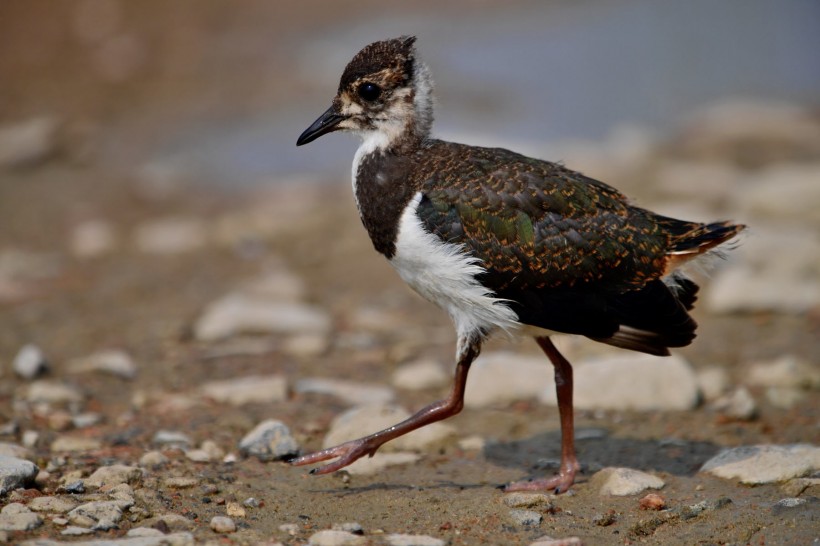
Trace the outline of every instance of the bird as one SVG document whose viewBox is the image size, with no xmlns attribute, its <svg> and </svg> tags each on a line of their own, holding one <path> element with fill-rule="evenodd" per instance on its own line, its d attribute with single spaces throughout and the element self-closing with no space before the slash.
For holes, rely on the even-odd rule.
<svg viewBox="0 0 820 546">
<path fill-rule="evenodd" d="M 577 334 L 615 347 L 661 356 L 669 355 L 669 349 L 689 345 L 695 337 L 696 323 L 690 315 L 700 287 L 680 269 L 690 261 L 722 251 L 718 247 L 737 236 L 746 226 L 728 221 L 705 223 L 678 220 L 638 207 L 617 189 L 556 163 L 529 157 L 502 148 L 476 147 L 432 138 L 433 83 L 430 71 L 417 55 L 414 35 L 373 42 L 361 49 L 345 67 L 330 107 L 296 139 L 299 147 L 336 130 L 355 134 L 362 140 L 351 165 L 353 192 L 360 218 L 376 251 L 383 255 L 412 289 L 450 314 L 456 333 L 455 375 L 449 395 L 390 428 L 291 460 L 293 466 L 327 463 L 312 470 L 312 474 L 332 473 L 365 456 L 373 456 L 383 444 L 428 424 L 454 416 L 462 410 L 468 372 L 486 339 L 499 331 L 533 338 L 554 367 L 561 435 L 561 462 L 556 475 L 506 484 L 506 491 L 548 491 L 562 494 L 571 488 L 580 469 L 574 439 L 572 366 L 550 339 L 555 334 Z"/>
</svg>

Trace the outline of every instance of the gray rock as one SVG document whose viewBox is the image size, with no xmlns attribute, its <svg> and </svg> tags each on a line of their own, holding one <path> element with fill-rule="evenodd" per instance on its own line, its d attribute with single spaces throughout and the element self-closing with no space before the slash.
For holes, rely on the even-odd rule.
<svg viewBox="0 0 820 546">
<path fill-rule="evenodd" d="M 215 532 L 225 534 L 232 533 L 236 531 L 236 524 L 231 518 L 223 516 L 214 516 L 210 521 L 209 527 Z"/>
<path fill-rule="evenodd" d="M 695 408 L 699 400 L 699 389 L 697 377 L 688 362 L 678 355 L 662 357 L 640 354 L 619 355 L 608 357 L 601 357 L 579 362 L 574 368 L 574 408 L 579 409 L 630 410 L 648 411 L 665 410 L 677 411 Z M 553 405 L 558 405 L 554 386 L 550 381 L 549 388 L 542 391 L 541 401 Z M 530 376 L 529 381 L 534 382 Z"/>
<path fill-rule="evenodd" d="M 607 467 L 593 475 L 590 480 L 591 486 L 599 488 L 599 494 L 606 496 L 625 496 L 637 494 L 647 489 L 659 489 L 664 487 L 664 481 L 656 476 L 633 469 L 617 467 Z"/>
<path fill-rule="evenodd" d="M 253 456 L 262 461 L 267 461 L 288 458 L 299 454 L 299 446 L 286 425 L 278 420 L 270 419 L 260 423 L 246 435 L 242 439 L 239 444 L 239 451 L 246 456 Z"/>
<path fill-rule="evenodd" d="M 130 355 L 124 351 L 120 350 L 104 350 L 82 357 L 70 360 L 67 364 L 68 372 L 75 373 L 104 372 L 125 379 L 133 379 L 137 373 L 137 367 Z"/>
<path fill-rule="evenodd" d="M 724 450 L 703 465 L 700 470 L 722 478 L 737 480 L 742 483 L 752 485 L 780 482 L 795 478 L 803 477 L 820 470 L 820 448 L 805 444 L 794 444 L 790 445 L 767 445 L 745 446 Z"/>
<path fill-rule="evenodd" d="M 80 527 L 91 528 L 95 530 L 103 530 L 116 529 L 123 516 L 123 509 L 121 501 L 93 501 L 81 505 L 68 512 L 67 517 L 72 524 Z"/>
<path fill-rule="evenodd" d="M 349 532 L 338 530 L 321 530 L 310 536 L 308 544 L 312 546 L 350 546 L 367 544 L 367 540 L 363 537 Z"/>
<path fill-rule="evenodd" d="M 27 506 L 31 510 L 37 512 L 44 512 L 54 514 L 64 514 L 72 510 L 78 506 L 78 502 L 70 498 L 58 496 L 42 496 L 30 500 Z"/>
<path fill-rule="evenodd" d="M 143 471 L 138 467 L 117 464 L 115 465 L 101 467 L 94 471 L 85 481 L 86 487 L 93 488 L 100 488 L 104 486 L 112 486 L 120 484 L 135 484 L 141 482 L 143 475 Z"/>
<path fill-rule="evenodd" d="M 84 395 L 81 390 L 75 387 L 64 383 L 43 380 L 39 380 L 31 383 L 26 390 L 25 399 L 31 403 L 37 403 L 62 404 L 79 403 L 84 400 Z"/>
<path fill-rule="evenodd" d="M 380 405 L 376 404 L 353 408 L 337 416 L 331 424 L 330 428 L 323 441 L 323 447 L 327 448 L 392 426 L 410 417 L 410 413 L 404 409 L 394 405 Z M 433 423 L 396 439 L 380 448 L 385 451 L 408 450 L 423 450 L 429 446 L 442 442 L 455 434 L 455 429 L 450 425 L 442 423 Z"/>
<path fill-rule="evenodd" d="M 158 430 L 152 439 L 152 443 L 159 446 L 170 447 L 185 448 L 193 444 L 193 443 L 189 436 L 183 432 L 167 430 Z"/>
<path fill-rule="evenodd" d="M 30 380 L 47 372 L 49 367 L 48 361 L 40 348 L 32 344 L 27 344 L 21 348 L 13 360 L 12 367 L 15 373 L 19 376 L 25 379 Z"/>
<path fill-rule="evenodd" d="M 127 537 L 160 537 L 164 536 L 164 533 L 158 529 L 146 527 L 137 527 L 129 530 L 126 534 Z"/>
<path fill-rule="evenodd" d="M 754 419 L 758 413 L 758 408 L 756 403 L 750 392 L 744 387 L 738 387 L 732 392 L 719 398 L 713 402 L 711 406 L 713 410 L 717 411 L 733 419 L 748 421 Z"/>
<path fill-rule="evenodd" d="M 308 378 L 297 381 L 294 390 L 299 393 L 323 394 L 333 396 L 351 405 L 381 404 L 392 401 L 396 395 L 389 387 L 379 385 L 367 384 L 355 381 L 348 381 L 335 379 L 313 378 Z"/>
<path fill-rule="evenodd" d="M 282 375 L 271 375 L 267 376 L 248 376 L 234 379 L 208 382 L 200 386 L 200 390 L 204 396 L 218 402 L 239 406 L 251 403 L 270 403 L 282 401 L 287 399 L 288 389 L 287 378 Z"/>
<path fill-rule="evenodd" d="M 172 255 L 190 252 L 201 248 L 207 244 L 208 240 L 207 224 L 202 219 L 186 217 L 169 217 L 145 222 L 136 227 L 134 234 L 134 241 L 140 251 L 152 254 Z"/>
<path fill-rule="evenodd" d="M 0 126 L 0 168 L 13 168 L 37 164 L 52 155 L 57 147 L 57 136 L 60 123 L 56 119 L 47 117 L 38 117 L 15 123 L 8 123 Z"/>
<path fill-rule="evenodd" d="M 787 481 L 781 488 L 785 493 L 791 497 L 798 497 L 808 490 L 820 490 L 820 478 L 798 478 Z"/>
<path fill-rule="evenodd" d="M 194 325 L 194 334 L 197 339 L 205 341 L 213 341 L 230 337 L 241 333 L 276 334 L 327 333 L 331 327 L 331 320 L 327 312 L 320 308 L 300 303 L 259 300 L 239 293 L 226 296 L 210 304 Z"/>
<path fill-rule="evenodd" d="M 449 385 L 451 378 L 442 368 L 437 362 L 429 360 L 418 360 L 420 361 L 411 362 L 404 364 L 397 368 L 392 377 L 391 382 L 394 387 L 401 389 L 414 391 L 437 388 Z"/>
<path fill-rule="evenodd" d="M 19 512 L 17 511 L 6 511 L 7 505 L 0 514 L 0 531 L 30 531 L 35 529 L 43 524 L 43 519 L 38 514 L 28 511 Z"/>
<path fill-rule="evenodd" d="M 538 512 L 530 510 L 518 509 L 514 509 L 509 512 L 510 518 L 516 523 L 520 525 L 532 526 L 535 525 L 540 525 L 543 516 Z"/>
<path fill-rule="evenodd" d="M 33 482 L 40 469 L 32 462 L 14 457 L 0 455 L 0 497 L 11 491 L 20 487 L 24 487 Z"/>
<path fill-rule="evenodd" d="M 750 364 L 744 378 L 744 382 L 751 386 L 815 389 L 820 388 L 820 367 L 816 363 L 812 364 L 801 358 L 791 354 L 786 354 L 774 360 L 766 362 L 758 362 Z"/>
<path fill-rule="evenodd" d="M 465 406 L 475 408 L 487 407 L 542 396 L 545 391 L 553 388 L 551 367 L 545 356 L 536 357 L 520 355 L 510 352 L 501 351 L 482 354 L 471 367 L 471 372 L 468 378 L 465 399 Z"/>
</svg>

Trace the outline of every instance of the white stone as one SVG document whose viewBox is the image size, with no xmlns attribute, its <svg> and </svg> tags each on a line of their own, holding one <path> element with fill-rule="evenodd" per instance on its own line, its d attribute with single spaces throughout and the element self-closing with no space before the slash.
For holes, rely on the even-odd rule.
<svg viewBox="0 0 820 546">
<path fill-rule="evenodd" d="M 188 435 L 182 432 L 170 430 L 158 430 L 152 439 L 152 443 L 159 446 L 176 447 L 187 447 L 193 444 Z"/>
<path fill-rule="evenodd" d="M 72 510 L 78 506 L 78 502 L 68 497 L 48 496 L 42 496 L 30 500 L 27 505 L 30 510 L 37 512 L 44 512 L 54 514 L 64 514 Z"/>
<path fill-rule="evenodd" d="M 0 497 L 13 490 L 27 485 L 32 483 L 40 469 L 32 462 L 15 457 L 0 455 Z"/>
<path fill-rule="evenodd" d="M 605 496 L 627 496 L 636 494 L 648 489 L 660 489 L 665 486 L 665 482 L 658 477 L 650 474 L 633 469 L 618 467 L 607 467 L 596 473 L 589 481 L 599 487 L 599 494 Z"/>
<path fill-rule="evenodd" d="M 113 465 L 100 467 L 91 474 L 88 478 L 84 480 L 86 487 L 93 488 L 100 488 L 104 486 L 113 486 L 121 484 L 132 484 L 139 483 L 143 477 L 143 471 L 138 467 L 115 464 Z"/>
<path fill-rule="evenodd" d="M 394 405 L 381 405 L 375 404 L 353 408 L 336 417 L 323 441 L 323 447 L 328 448 L 390 427 L 410 417 L 410 413 L 404 409 Z M 455 434 L 455 430 L 452 426 L 439 422 L 425 426 L 387 443 L 380 449 L 385 451 L 422 450 L 431 445 L 444 441 Z"/>
<path fill-rule="evenodd" d="M 35 345 L 31 344 L 27 344 L 21 348 L 13 360 L 12 367 L 15 373 L 19 376 L 25 379 L 30 380 L 46 372 L 49 366 L 46 358 L 41 349 Z"/>
<path fill-rule="evenodd" d="M 748 485 L 754 485 L 785 481 L 794 478 L 803 477 L 820 470 L 820 447 L 804 444 L 793 444 L 791 445 L 765 445 L 745 446 L 724 450 L 703 465 L 701 471 L 710 473 L 722 478 L 735 480 Z"/>
<path fill-rule="evenodd" d="M 253 298 L 242 294 L 230 294 L 210 304 L 196 322 L 194 326 L 194 334 L 197 339 L 205 341 L 213 341 L 230 337 L 239 333 L 276 334 L 326 333 L 331 329 L 331 317 L 321 308 L 300 303 L 267 301 Z"/>
<path fill-rule="evenodd" d="M 554 390 L 552 367 L 545 356 L 526 356 L 504 351 L 489 352 L 482 355 L 473 363 L 467 382 L 465 398 L 465 407 L 479 408 L 508 403 L 519 400 L 543 396 L 546 390 Z"/>
<path fill-rule="evenodd" d="M 26 401 L 33 403 L 37 403 L 41 402 L 55 404 L 59 404 L 78 403 L 83 401 L 84 397 L 83 393 L 77 388 L 67 384 L 43 380 L 39 380 L 31 383 L 26 390 Z"/>
<path fill-rule="evenodd" d="M 99 219 L 95 220 L 87 220 L 74 227 L 70 235 L 69 246 L 73 255 L 82 258 L 91 258 L 99 256 L 111 251 L 116 246 L 116 236 L 113 228 L 110 223 Z"/>
<path fill-rule="evenodd" d="M 367 539 L 363 537 L 346 531 L 329 529 L 316 532 L 310 536 L 308 544 L 311 546 L 348 546 L 363 545 L 367 543 Z"/>
<path fill-rule="evenodd" d="M 538 525 L 541 523 L 542 517 L 540 513 L 532 510 L 516 509 L 512 509 L 509 513 L 511 519 L 516 523 L 520 525 L 528 525 L 526 526 Z"/>
<path fill-rule="evenodd" d="M 820 389 L 820 365 L 816 362 L 812 364 L 794 355 L 786 354 L 772 361 L 752 363 L 748 367 L 748 373 L 744 374 L 744 382 L 751 386 Z"/>
<path fill-rule="evenodd" d="M 714 400 L 723 394 L 728 390 L 730 383 L 729 375 L 725 367 L 715 366 L 696 370 L 696 376 L 699 389 L 705 400 Z"/>
<path fill-rule="evenodd" d="M 59 122 L 53 118 L 40 117 L 14 123 L 10 123 L 0 126 L 0 167 L 18 167 L 37 163 L 48 157 L 55 151 L 57 144 L 57 134 L 59 127 Z"/>
<path fill-rule="evenodd" d="M 574 368 L 574 408 L 579 409 L 627 410 L 649 411 L 658 410 L 685 410 L 694 408 L 700 399 L 697 377 L 688 362 L 679 355 L 663 357 L 631 353 L 620 353 L 610 357 L 600 357 L 579 362 Z M 548 390 L 543 391 L 540 401 L 552 405 L 558 405 L 553 383 Z"/>
<path fill-rule="evenodd" d="M 68 512 L 67 517 L 71 523 L 80 527 L 89 527 L 95 530 L 107 530 L 117 528 L 119 522 L 123 516 L 123 508 L 119 501 L 93 501 L 81 505 Z"/>
<path fill-rule="evenodd" d="M 428 360 L 421 360 L 400 365 L 392 375 L 391 382 L 395 388 L 414 391 L 437 388 L 448 385 L 452 380 L 451 376 L 447 374 L 437 362 Z"/>
<path fill-rule="evenodd" d="M 239 444 L 239 451 L 246 456 L 253 456 L 263 461 L 267 461 L 285 458 L 298 454 L 299 446 L 286 425 L 278 420 L 270 419 L 259 423 L 256 427 L 243 437 Z"/>
<path fill-rule="evenodd" d="M 231 518 L 223 516 L 214 516 L 210 521 L 210 527 L 214 532 L 223 534 L 232 533 L 236 531 L 236 524 Z"/>
<path fill-rule="evenodd" d="M 133 379 L 137 373 L 137 367 L 130 355 L 124 351 L 120 350 L 104 350 L 82 357 L 69 360 L 66 365 L 69 372 L 73 373 L 100 372 L 108 373 L 126 379 Z"/>
<path fill-rule="evenodd" d="M 732 392 L 721 397 L 713 402 L 711 406 L 713 410 L 720 412 L 731 418 L 741 420 L 750 420 L 756 417 L 758 410 L 757 404 L 749 391 L 744 387 L 738 387 Z"/>
<path fill-rule="evenodd" d="M 137 248 L 146 253 L 170 255 L 188 252 L 202 248 L 207 242 L 207 233 L 205 221 L 197 218 L 177 217 L 171 217 L 144 222 L 135 229 L 134 237 Z"/>
<path fill-rule="evenodd" d="M 102 444 L 100 440 L 93 438 L 77 436 L 60 436 L 53 441 L 50 447 L 51 452 L 74 452 L 93 451 L 101 448 Z"/>
<path fill-rule="evenodd" d="M 200 386 L 200 392 L 206 397 L 218 402 L 239 406 L 251 403 L 269 403 L 287 400 L 288 389 L 286 376 L 280 375 L 269 375 L 267 376 L 248 376 L 235 379 L 208 382 Z"/>
<path fill-rule="evenodd" d="M 443 540 L 433 537 L 425 535 L 395 534 L 389 534 L 384 537 L 386 543 L 390 546 L 445 546 L 447 543 Z"/>
<path fill-rule="evenodd" d="M 11 513 L 0 513 L 0 531 L 30 531 L 42 525 L 43 519 L 37 514 L 31 512 Z"/>
<path fill-rule="evenodd" d="M 392 401 L 395 396 L 394 391 L 388 387 L 376 384 L 369 384 L 356 381 L 349 381 L 337 379 L 313 378 L 306 378 L 298 381 L 293 389 L 299 393 L 308 393 L 330 395 L 352 405 L 378 404 Z"/>
</svg>

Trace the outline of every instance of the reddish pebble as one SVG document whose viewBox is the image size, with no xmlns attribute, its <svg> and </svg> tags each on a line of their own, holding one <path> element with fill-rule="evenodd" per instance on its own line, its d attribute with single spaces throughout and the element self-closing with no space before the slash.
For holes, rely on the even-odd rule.
<svg viewBox="0 0 820 546">
<path fill-rule="evenodd" d="M 661 510 L 666 507 L 666 503 L 665 499 L 661 496 L 655 493 L 649 493 L 644 497 L 639 500 L 640 508 L 644 510 Z"/>
</svg>

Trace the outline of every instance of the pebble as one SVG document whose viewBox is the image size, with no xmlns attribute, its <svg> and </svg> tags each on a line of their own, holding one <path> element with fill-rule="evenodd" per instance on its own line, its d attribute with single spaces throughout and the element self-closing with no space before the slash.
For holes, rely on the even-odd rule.
<svg viewBox="0 0 820 546">
<path fill-rule="evenodd" d="M 513 492 L 505 494 L 502 498 L 502 502 L 506 505 L 512 508 L 529 508 L 538 506 L 548 508 L 552 507 L 551 496 L 541 493 L 531 493 Z"/>
<path fill-rule="evenodd" d="M 60 124 L 56 119 L 49 117 L 37 117 L 0 126 L 0 168 L 14 168 L 33 165 L 42 161 L 54 153 L 57 147 L 57 135 Z"/>
<path fill-rule="evenodd" d="M 99 219 L 93 219 L 84 221 L 73 228 L 69 240 L 69 247 L 72 254 L 77 257 L 82 258 L 93 258 L 107 253 L 114 249 L 117 238 L 115 234 L 114 229 L 110 223 Z"/>
<path fill-rule="evenodd" d="M 120 350 L 104 350 L 82 357 L 70 360 L 66 364 L 67 370 L 71 373 L 79 373 L 98 372 L 107 373 L 123 379 L 132 379 L 136 376 L 138 368 L 131 357 L 127 352 Z"/>
<path fill-rule="evenodd" d="M 225 403 L 237 406 L 252 403 L 272 403 L 287 400 L 288 390 L 287 378 L 283 375 L 270 375 L 268 376 L 249 376 L 226 380 L 208 382 L 200 386 L 200 390 L 204 396 L 220 403 Z"/>
<path fill-rule="evenodd" d="M 334 530 L 339 530 L 348 532 L 359 535 L 362 535 L 364 532 L 362 525 L 356 522 L 346 522 L 342 523 L 336 523 L 332 524 L 331 529 Z"/>
<path fill-rule="evenodd" d="M 773 507 L 774 509 L 781 508 L 792 508 L 806 504 L 808 500 L 804 498 L 784 498 L 776 502 Z"/>
<path fill-rule="evenodd" d="M 386 543 L 390 546 L 445 546 L 446 542 L 443 540 L 433 537 L 425 535 L 395 534 L 389 534 L 384 537 Z"/>
<path fill-rule="evenodd" d="M 319 531 L 310 536 L 308 544 L 312 546 L 344 546 L 363 545 L 367 543 L 367 539 L 361 536 L 345 531 L 328 529 Z"/>
<path fill-rule="evenodd" d="M 757 417 L 758 409 L 756 402 L 747 388 L 740 386 L 730 393 L 723 396 L 714 401 L 711 405 L 712 409 L 732 419 L 744 421 L 752 420 Z"/>
<path fill-rule="evenodd" d="M 42 380 L 38 380 L 31 383 L 26 390 L 25 399 L 31 403 L 39 403 L 62 404 L 79 403 L 84 400 L 84 395 L 81 390 L 68 384 L 51 381 Z"/>
<path fill-rule="evenodd" d="M 31 484 L 39 471 L 39 468 L 32 462 L 12 456 L 0 455 L 0 497 L 15 489 Z"/>
<path fill-rule="evenodd" d="M 728 371 L 723 367 L 715 366 L 698 369 L 696 373 L 697 384 L 704 399 L 710 401 L 719 397 L 729 389 L 730 381 Z"/>
<path fill-rule="evenodd" d="M 239 444 L 239 451 L 246 456 L 252 456 L 262 461 L 269 461 L 289 458 L 298 454 L 300 447 L 287 426 L 279 420 L 270 419 L 259 423 L 256 427 L 243 437 Z"/>
<path fill-rule="evenodd" d="M 354 381 L 348 381 L 336 379 L 312 378 L 298 380 L 293 390 L 299 393 L 309 393 L 329 395 L 352 405 L 380 404 L 390 402 L 396 397 L 393 390 L 385 386 L 370 384 Z"/>
<path fill-rule="evenodd" d="M 66 514 L 70 523 L 77 526 L 82 527 L 91 528 L 95 530 L 108 530 L 118 528 L 118 524 L 123 516 L 123 503 L 120 501 L 93 501 L 78 506 Z"/>
<path fill-rule="evenodd" d="M 213 516 L 210 521 L 210 527 L 214 532 L 226 534 L 235 532 L 237 528 L 235 523 L 230 517 L 220 516 Z"/>
<path fill-rule="evenodd" d="M 662 496 L 655 493 L 650 493 L 639 500 L 639 505 L 642 510 L 663 510 L 666 506 L 666 501 Z"/>
<path fill-rule="evenodd" d="M 78 506 L 78 502 L 70 498 L 58 496 L 42 496 L 30 500 L 27 505 L 30 510 L 37 512 L 44 512 L 54 514 L 64 514 L 72 510 Z"/>
<path fill-rule="evenodd" d="M 22 438 L 21 438 L 23 445 L 29 448 L 34 448 L 36 445 L 40 437 L 40 433 L 38 431 L 30 430 L 23 431 Z"/>
<path fill-rule="evenodd" d="M 25 344 L 19 351 L 13 360 L 12 367 L 15 373 L 23 379 L 30 380 L 47 372 L 49 368 L 49 364 L 44 354 L 40 348 L 32 344 Z"/>
<path fill-rule="evenodd" d="M 181 217 L 168 217 L 145 222 L 136 227 L 134 233 L 134 240 L 137 247 L 140 251 L 153 254 L 168 255 L 180 254 L 196 250 L 204 246 L 207 242 L 207 227 L 204 221 L 197 218 Z"/>
<path fill-rule="evenodd" d="M 94 489 L 100 488 L 104 486 L 113 486 L 121 484 L 135 484 L 141 482 L 143 475 L 143 471 L 139 467 L 116 464 L 101 467 L 94 471 L 89 477 L 84 480 L 86 487 Z"/>
<path fill-rule="evenodd" d="M 99 450 L 102 446 L 101 441 L 95 438 L 66 436 L 61 436 L 53 441 L 49 449 L 53 452 L 81 452 Z"/>
<path fill-rule="evenodd" d="M 280 524 L 278 528 L 281 531 L 286 533 L 291 536 L 296 536 L 299 532 L 299 525 L 292 523 Z"/>
<path fill-rule="evenodd" d="M 583 541 L 578 537 L 568 537 L 556 539 L 549 536 L 544 536 L 529 544 L 529 546 L 583 546 Z"/>
<path fill-rule="evenodd" d="M 663 480 L 656 476 L 633 469 L 620 467 L 607 467 L 593 475 L 590 479 L 590 484 L 595 488 L 599 488 L 599 494 L 603 496 L 625 496 L 637 494 L 647 489 L 660 489 L 664 487 L 665 483 Z"/>
<path fill-rule="evenodd" d="M 393 405 L 367 405 L 350 409 L 336 417 L 331 424 L 330 428 L 323 441 L 323 449 L 390 427 L 410 417 L 410 413 L 401 407 Z M 381 447 L 386 451 L 409 450 L 423 450 L 433 444 L 439 443 L 454 435 L 456 431 L 452 425 L 441 423 L 433 423 L 396 439 Z"/>
<path fill-rule="evenodd" d="M 152 444 L 165 447 L 185 448 L 193 444 L 192 440 L 187 434 L 178 431 L 164 430 L 157 431 L 152 439 Z"/>
<path fill-rule="evenodd" d="M 26 506 L 19 503 L 9 503 L 0 510 L 0 531 L 30 531 L 42 525 L 43 521 L 42 517 L 30 511 Z"/>
<path fill-rule="evenodd" d="M 68 536 L 80 536 L 94 533 L 94 530 L 90 528 L 68 525 L 62 532 L 61 530 L 61 535 Z"/>
<path fill-rule="evenodd" d="M 579 362 L 574 368 L 574 408 L 584 410 L 598 410 L 676 411 L 692 409 L 698 405 L 700 395 L 697 377 L 689 363 L 679 355 L 664 357 L 640 354 L 620 354 L 609 357 L 601 357 Z M 543 389 L 540 399 L 543 403 L 558 405 L 554 387 L 551 383 L 548 389 Z M 527 377 L 528 381 L 535 383 L 531 378 Z"/>
<path fill-rule="evenodd" d="M 450 383 L 451 378 L 442 368 L 437 362 L 429 360 L 421 360 L 413 362 L 409 362 L 398 367 L 393 374 L 391 380 L 392 385 L 397 388 L 406 390 L 415 391 L 438 388 L 446 386 Z"/>
<path fill-rule="evenodd" d="M 754 485 L 785 481 L 794 478 L 803 477 L 820 470 L 820 448 L 806 444 L 794 444 L 790 445 L 767 445 L 745 446 L 724 450 L 703 465 L 700 470 L 722 478 L 735 480 L 747 485 Z"/>
<path fill-rule="evenodd" d="M 187 532 L 179 532 L 179 533 L 155 535 L 129 535 L 125 538 L 108 538 L 65 542 L 43 539 L 39 539 L 21 542 L 19 546 L 194 546 L 195 542 L 192 534 Z"/>
<path fill-rule="evenodd" d="M 186 489 L 197 486 L 200 482 L 199 479 L 192 477 L 167 477 L 162 480 L 163 485 L 168 488 L 175 489 Z"/>
<path fill-rule="evenodd" d="M 483 353 L 474 363 L 468 377 L 465 398 L 465 407 L 482 408 L 540 396 L 548 389 L 553 389 L 551 367 L 545 357 L 536 357 L 520 355 L 505 351 Z"/>
<path fill-rule="evenodd" d="M 245 508 L 237 502 L 228 502 L 226 505 L 226 513 L 229 517 L 240 518 L 245 518 L 247 514 Z"/>
<path fill-rule="evenodd" d="M 748 365 L 748 371 L 744 377 L 744 382 L 751 386 L 787 388 L 820 389 L 820 366 L 809 364 L 806 360 L 791 354 L 786 354 L 774 360 L 766 362 L 759 362 Z"/>
<path fill-rule="evenodd" d="M 277 334 L 328 333 L 332 325 L 331 319 L 327 312 L 321 308 L 300 303 L 262 300 L 241 294 L 230 294 L 208 305 L 204 312 L 197 320 L 193 328 L 196 339 L 204 341 L 214 341 L 227 338 L 241 333 L 252 334 Z"/>
<path fill-rule="evenodd" d="M 540 525 L 543 516 L 538 512 L 530 510 L 518 509 L 514 509 L 509 512 L 510 518 L 516 523 L 520 525 L 532 526 L 533 525 Z"/>
</svg>

